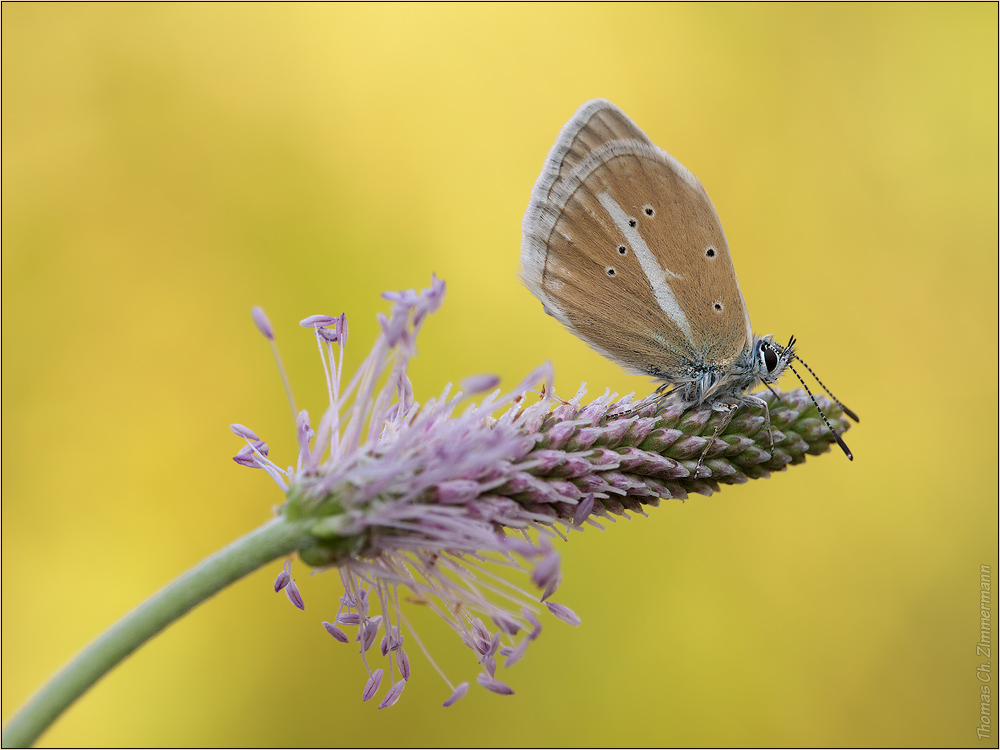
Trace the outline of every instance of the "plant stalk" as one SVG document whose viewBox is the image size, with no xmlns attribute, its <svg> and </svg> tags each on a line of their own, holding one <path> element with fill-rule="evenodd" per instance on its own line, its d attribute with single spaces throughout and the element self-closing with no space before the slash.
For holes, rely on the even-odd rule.
<svg viewBox="0 0 1000 750">
<path fill-rule="evenodd" d="M 141 645 L 196 606 L 227 586 L 269 562 L 309 545 L 315 541 L 307 529 L 314 519 L 291 521 L 279 517 L 250 532 L 207 558 L 163 588 L 123 617 L 83 650 L 32 697 L 9 721 L 2 734 L 2 747 L 27 747 L 34 743 L 59 715 L 96 682 Z"/>
</svg>

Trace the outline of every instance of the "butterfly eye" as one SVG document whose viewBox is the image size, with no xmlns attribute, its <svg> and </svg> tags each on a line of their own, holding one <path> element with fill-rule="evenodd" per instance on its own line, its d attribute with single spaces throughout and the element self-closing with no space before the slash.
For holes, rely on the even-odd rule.
<svg viewBox="0 0 1000 750">
<path fill-rule="evenodd" d="M 706 257 L 710 259 L 716 257 L 716 251 L 714 247 L 709 246 L 705 251 Z"/>
<path fill-rule="evenodd" d="M 775 352 L 769 347 L 762 348 L 762 354 L 765 366 L 769 373 L 774 372 L 778 364 L 778 358 Z"/>
</svg>

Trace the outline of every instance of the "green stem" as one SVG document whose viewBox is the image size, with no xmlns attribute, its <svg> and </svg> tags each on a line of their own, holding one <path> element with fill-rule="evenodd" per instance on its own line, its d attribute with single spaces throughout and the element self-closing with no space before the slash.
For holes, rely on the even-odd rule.
<svg viewBox="0 0 1000 750">
<path fill-rule="evenodd" d="M 314 519 L 290 521 L 280 516 L 242 537 L 204 560 L 166 586 L 126 615 L 89 645 L 37 692 L 3 729 L 2 747 L 29 747 L 69 705 L 122 660 L 168 625 L 217 592 L 268 562 L 310 545 L 315 540 L 307 529 Z"/>
</svg>

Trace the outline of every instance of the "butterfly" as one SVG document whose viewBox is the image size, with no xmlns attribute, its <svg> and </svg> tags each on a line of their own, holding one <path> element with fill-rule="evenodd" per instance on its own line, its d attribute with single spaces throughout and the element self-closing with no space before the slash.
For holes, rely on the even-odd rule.
<svg viewBox="0 0 1000 750">
<path fill-rule="evenodd" d="M 684 407 L 707 407 L 727 414 L 715 434 L 725 427 L 740 404 L 762 406 L 770 433 L 767 402 L 749 392 L 760 383 L 770 388 L 796 360 L 811 371 L 796 355 L 794 337 L 783 347 L 770 335 L 754 336 L 720 220 L 703 186 L 693 174 L 649 139 L 620 109 L 606 100 L 596 99 L 585 103 L 561 130 L 535 183 L 522 224 L 521 278 L 546 311 L 597 351 L 631 372 L 662 380 L 661 392 L 675 394 Z M 824 420 L 849 459 L 854 457 L 821 411 Z M 831 395 L 849 417 L 858 418 Z"/>
</svg>

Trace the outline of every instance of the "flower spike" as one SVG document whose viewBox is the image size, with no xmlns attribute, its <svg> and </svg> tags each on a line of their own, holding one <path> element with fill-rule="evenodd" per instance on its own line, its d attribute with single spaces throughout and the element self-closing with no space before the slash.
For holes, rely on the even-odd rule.
<svg viewBox="0 0 1000 750">
<path fill-rule="evenodd" d="M 346 386 L 342 382 L 347 326 L 345 316 L 313 315 L 300 322 L 315 332 L 326 377 L 329 405 L 316 426 L 305 411 L 296 414 L 297 467 L 284 469 L 269 459 L 267 446 L 252 430 L 236 424 L 231 429 L 247 443 L 234 460 L 267 471 L 288 495 L 279 512 L 292 519 L 310 519 L 314 543 L 298 552 L 301 559 L 315 568 L 336 570 L 345 589 L 338 608 L 322 626 L 338 643 L 353 644 L 364 660 L 386 658 L 392 685 L 378 707 L 394 705 L 411 676 L 410 658 L 401 646 L 410 635 L 430 658 L 400 607 L 400 599 L 434 610 L 471 650 L 480 670 L 477 684 L 494 693 L 510 696 L 514 690 L 496 677 L 497 659 L 511 667 L 541 633 L 541 611 L 574 627 L 582 621 L 570 608 L 550 600 L 562 578 L 560 559 L 552 541 L 616 517 L 643 513 L 662 499 L 686 499 L 690 493 L 710 495 L 724 486 L 763 477 L 826 450 L 848 426 L 842 410 L 821 396 L 816 404 L 803 392 L 761 395 L 770 413 L 770 431 L 760 407 L 742 407 L 725 425 L 712 409 L 685 408 L 675 399 L 655 394 L 639 401 L 607 392 L 585 406 L 583 387 L 568 401 L 554 395 L 552 366 L 545 362 L 506 394 L 500 394 L 495 376 L 481 375 L 464 380 L 462 391 L 482 399 L 459 410 L 465 396 L 446 387 L 439 397 L 417 404 L 406 371 L 421 326 L 443 301 L 445 285 L 434 277 L 429 290 L 385 293 L 392 310 L 378 316 L 380 334 L 368 356 Z M 275 584 L 299 608 L 305 608 L 287 563 Z M 361 698 L 367 701 L 378 692 L 384 670 L 371 670 Z M 451 706 L 468 691 L 468 681 L 455 688 L 431 659 L 453 692 L 444 705 Z M 536 590 L 525 590 L 515 576 Z"/>
</svg>

